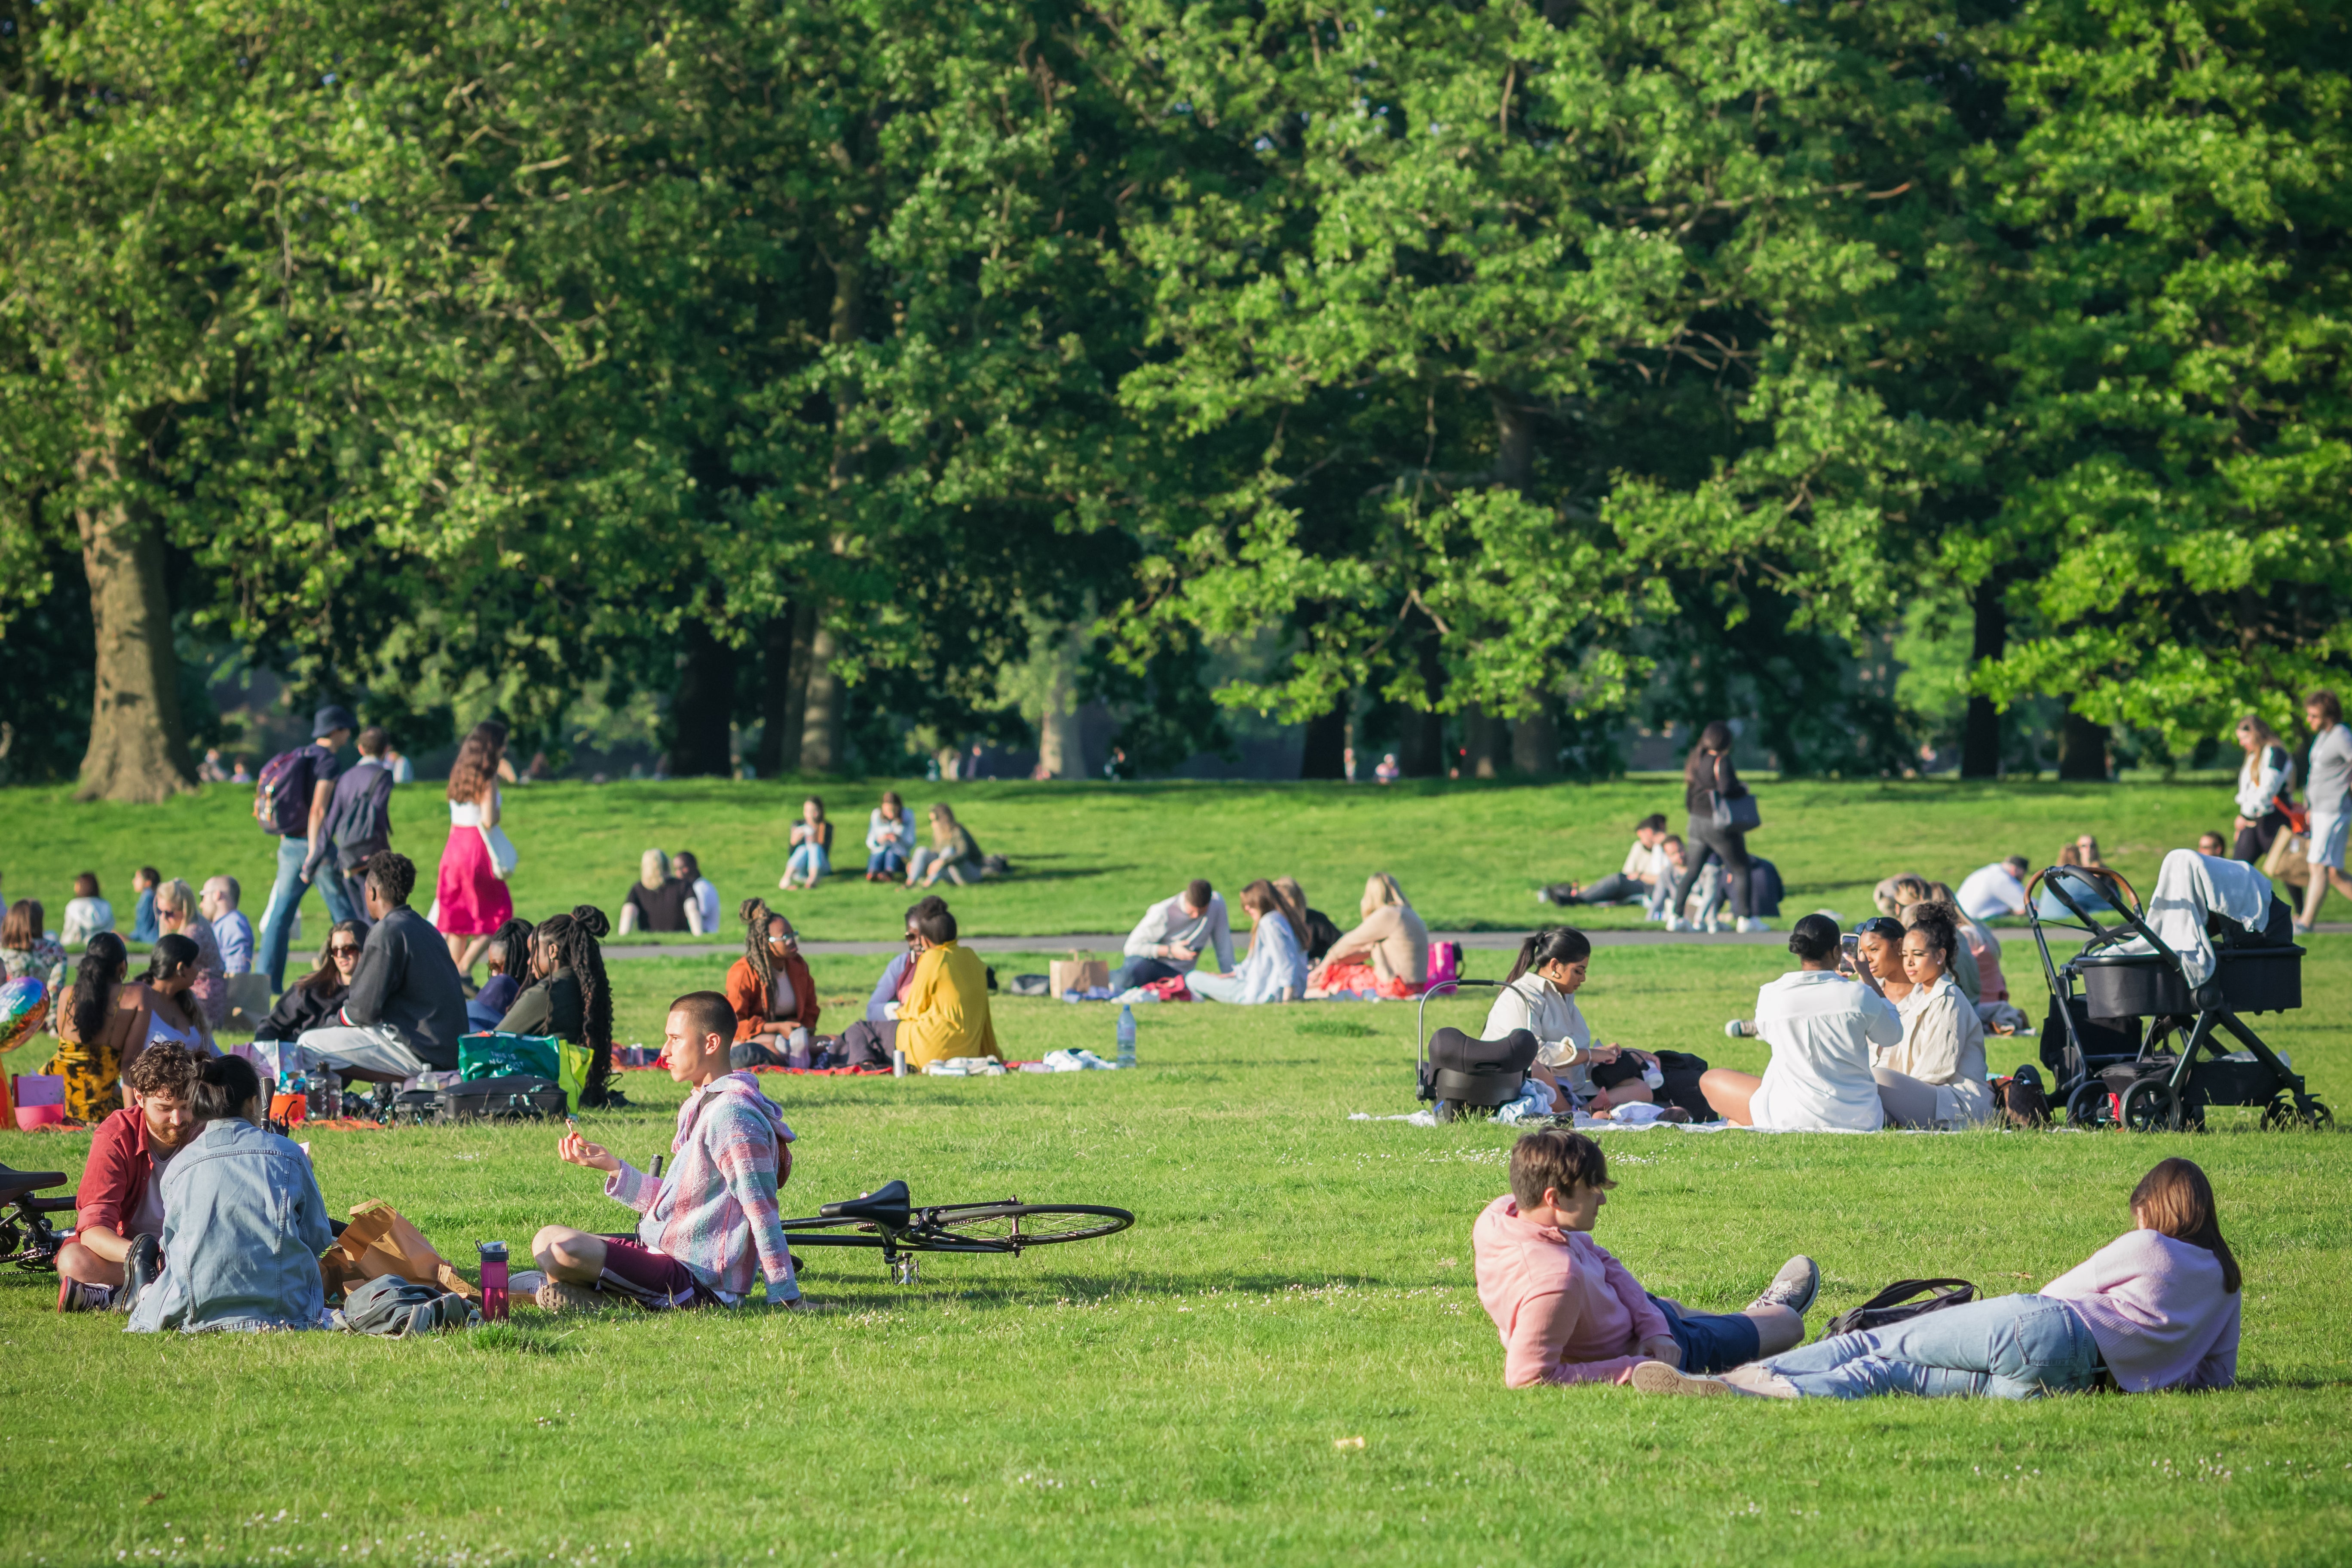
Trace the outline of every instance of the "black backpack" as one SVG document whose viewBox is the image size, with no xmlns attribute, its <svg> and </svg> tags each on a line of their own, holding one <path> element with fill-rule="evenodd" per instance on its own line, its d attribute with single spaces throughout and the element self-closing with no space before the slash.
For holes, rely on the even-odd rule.
<svg viewBox="0 0 2352 1568">
<path fill-rule="evenodd" d="M 1832 1319 L 1824 1331 L 1823 1338 L 1888 1327 L 1941 1309 L 1965 1304 L 1976 1299 L 1973 1284 L 1955 1278 L 1897 1280 L 1860 1305 Z"/>
</svg>

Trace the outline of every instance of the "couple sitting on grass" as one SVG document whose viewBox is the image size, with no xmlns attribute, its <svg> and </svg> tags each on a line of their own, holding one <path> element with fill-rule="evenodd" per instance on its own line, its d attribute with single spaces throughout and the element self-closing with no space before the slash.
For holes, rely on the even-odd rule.
<svg viewBox="0 0 2352 1568">
<path fill-rule="evenodd" d="M 1818 1293 L 1819 1269 L 1808 1257 L 1792 1258 L 1761 1295 L 1738 1314 L 1700 1314 L 1649 1293 L 1590 1234 L 1612 1188 L 1601 1147 L 1583 1134 L 1549 1129 L 1522 1137 L 1509 1160 L 1511 1193 L 1490 1203 L 1473 1226 L 1477 1290 L 1505 1344 L 1507 1385 L 1617 1382 L 1651 1393 L 1854 1399 L 1878 1394 L 2025 1398 L 2107 1386 L 2130 1392 L 2229 1387 L 2234 1381 L 2240 1329 L 2241 1272 L 2219 1228 L 2212 1192 L 2201 1170 L 2185 1159 L 2165 1159 L 2141 1181 L 2130 1200 L 2137 1228 L 2032 1295 L 2012 1295 L 1943 1309 L 1882 1329 L 1840 1334 L 1801 1348 L 1804 1314 Z"/>
</svg>

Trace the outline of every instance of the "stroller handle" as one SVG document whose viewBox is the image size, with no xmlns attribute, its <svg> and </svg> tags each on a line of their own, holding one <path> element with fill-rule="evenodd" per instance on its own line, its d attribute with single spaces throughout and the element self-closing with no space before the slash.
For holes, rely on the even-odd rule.
<svg viewBox="0 0 2352 1568">
<path fill-rule="evenodd" d="M 1417 1064 L 1426 1064 L 1428 1037 L 1425 1021 L 1425 1012 L 1428 999 L 1441 992 L 1453 992 L 1464 986 L 1495 989 L 1507 989 L 1505 982 L 1457 978 L 1439 982 L 1425 987 L 1420 997 L 1417 1011 Z"/>
</svg>

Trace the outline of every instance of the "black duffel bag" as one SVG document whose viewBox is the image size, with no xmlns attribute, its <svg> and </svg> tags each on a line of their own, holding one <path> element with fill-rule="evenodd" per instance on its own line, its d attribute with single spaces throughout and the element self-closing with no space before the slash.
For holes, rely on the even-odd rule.
<svg viewBox="0 0 2352 1568">
<path fill-rule="evenodd" d="M 1930 1312 L 1972 1301 L 1976 1296 L 1972 1283 L 1955 1279 L 1899 1279 L 1864 1302 L 1832 1320 L 1824 1331 L 1823 1337 L 1889 1327 Z"/>
<path fill-rule="evenodd" d="M 516 1074 L 466 1081 L 442 1088 L 408 1090 L 399 1097 L 394 1112 L 396 1119 L 418 1122 L 442 1122 L 475 1119 L 498 1120 L 560 1119 L 568 1113 L 566 1092 L 555 1080 L 532 1075 Z"/>
</svg>

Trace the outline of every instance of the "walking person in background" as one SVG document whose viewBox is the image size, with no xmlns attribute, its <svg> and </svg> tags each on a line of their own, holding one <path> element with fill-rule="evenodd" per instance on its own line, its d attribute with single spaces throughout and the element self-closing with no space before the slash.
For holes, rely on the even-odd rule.
<svg viewBox="0 0 2352 1568">
<path fill-rule="evenodd" d="M 365 896 L 360 870 L 371 857 L 391 847 L 389 801 L 394 777 L 385 760 L 390 746 L 385 731 L 372 724 L 360 731 L 356 742 L 361 757 L 359 763 L 335 781 L 323 829 L 305 865 L 304 877 L 317 882 L 321 876 L 341 887 L 352 911 L 341 919 L 364 919 Z"/>
<path fill-rule="evenodd" d="M 641 931 L 649 933 L 677 933 L 690 931 L 686 909 L 692 889 L 671 875 L 672 861 L 666 852 L 657 847 L 647 848 L 641 857 L 639 878 L 625 896 L 620 917 L 619 933 L 625 935 Z"/>
<path fill-rule="evenodd" d="M 1682 912 L 1701 872 L 1710 859 L 1722 863 L 1729 900 L 1740 931 L 1759 931 L 1768 929 L 1751 911 L 1751 870 L 1742 829 L 1717 826 L 1714 815 L 1717 801 L 1736 799 L 1750 793 L 1738 777 L 1730 756 L 1735 739 L 1727 723 L 1717 720 L 1705 728 L 1685 762 L 1685 807 L 1688 814 L 1688 840 L 1697 850 L 1686 856 L 1686 865 L 1669 901 L 1667 929 L 1674 931 L 1696 929 Z"/>
<path fill-rule="evenodd" d="M 690 931 L 698 934 L 714 934 L 719 930 L 719 896 L 714 885 L 701 873 L 697 857 L 689 851 L 680 851 L 672 858 L 671 868 L 674 879 L 688 889 L 684 906 Z"/>
<path fill-rule="evenodd" d="M 2309 880 L 2304 909 L 2294 930 L 2307 934 L 2312 929 L 2330 885 L 2352 898 L 2352 882 L 2345 872 L 2347 825 L 2352 825 L 2352 731 L 2344 725 L 2340 700 L 2333 689 L 2319 688 L 2305 697 L 2305 718 L 2314 735 L 2305 766 Z"/>
<path fill-rule="evenodd" d="M 2267 855 L 2279 831 L 2287 825 L 2281 801 L 2292 794 L 2295 778 L 2294 756 L 2261 716 L 2249 713 L 2239 721 L 2234 734 L 2245 755 L 2238 778 L 2233 844 L 2229 857 L 2252 864 L 2258 863 Z"/>
<path fill-rule="evenodd" d="M 327 812 L 341 766 L 336 753 L 351 738 L 356 723 L 349 710 L 339 704 L 327 704 L 315 711 L 310 743 L 271 758 L 257 788 L 255 816 L 278 840 L 276 874 L 264 915 L 254 968 L 268 975 L 272 993 L 282 991 L 289 942 L 305 890 L 310 884 L 305 869 L 323 838 Z M 331 879 L 319 886 L 332 921 L 355 918 L 342 884 Z"/>
<path fill-rule="evenodd" d="M 510 891 L 493 861 L 486 833 L 500 826 L 502 808 L 501 777 L 512 777 L 512 769 L 505 755 L 508 728 L 498 721 L 483 721 L 467 734 L 450 773 L 446 792 L 452 824 L 439 865 L 436 886 L 437 925 L 461 981 L 467 978 L 490 938 L 514 913 Z M 399 906 L 404 908 L 407 889 L 403 888 Z"/>
<path fill-rule="evenodd" d="M 219 1028 L 227 1016 L 226 964 L 215 931 L 187 882 L 174 878 L 161 884 L 157 889 L 158 952 L 164 936 L 178 936 L 191 942 L 195 950 L 195 968 L 188 989 L 192 1010 L 200 1014 L 208 1030 Z"/>
<path fill-rule="evenodd" d="M 152 943 L 160 932 L 153 905 L 155 890 L 162 879 L 159 872 L 153 867 L 141 867 L 133 876 L 132 885 L 137 897 L 133 918 L 132 941 Z"/>
<path fill-rule="evenodd" d="M 865 842 L 869 855 L 865 879 L 869 882 L 895 880 L 903 876 L 915 847 L 915 832 L 901 798 L 896 791 L 885 791 L 878 806 L 871 813 Z"/>
<path fill-rule="evenodd" d="M 830 850 L 834 837 L 833 825 L 825 818 L 824 803 L 814 795 L 805 798 L 802 809 L 802 819 L 790 829 L 791 850 L 786 872 L 778 885 L 782 891 L 793 889 L 795 876 L 801 879 L 800 886 L 812 890 L 831 869 Z"/>
<path fill-rule="evenodd" d="M 66 905 L 60 940 L 68 949 L 85 947 L 91 937 L 101 932 L 112 932 L 114 925 L 112 905 L 101 896 L 99 879 L 93 872 L 77 874 L 73 887 L 73 896 Z"/>
</svg>

